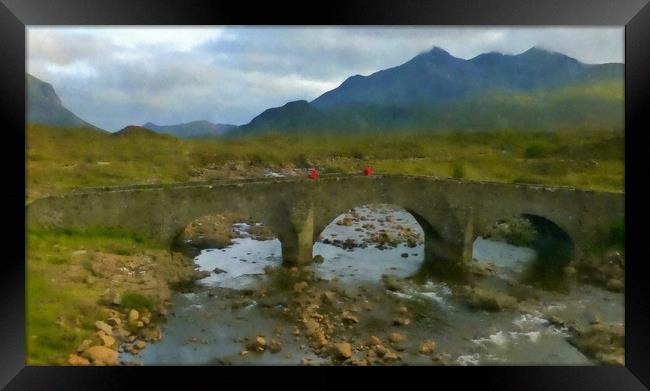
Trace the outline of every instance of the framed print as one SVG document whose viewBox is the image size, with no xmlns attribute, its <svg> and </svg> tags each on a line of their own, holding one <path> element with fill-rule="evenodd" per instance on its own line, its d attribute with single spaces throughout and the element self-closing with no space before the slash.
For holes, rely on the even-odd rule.
<svg viewBox="0 0 650 391">
<path fill-rule="evenodd" d="M 347 366 L 392 367 L 385 372 L 369 369 L 381 384 L 395 366 L 424 376 L 445 376 L 460 384 L 479 378 L 482 385 L 515 389 L 648 389 L 650 346 L 647 335 L 650 312 L 641 248 L 647 219 L 644 160 L 647 135 L 650 6 L 641 0 L 548 2 L 502 1 L 449 3 L 368 1 L 314 4 L 303 10 L 287 4 L 250 5 L 221 2 L 55 2 L 2 0 L 2 92 L 0 101 L 6 126 L 4 214 L 13 221 L 6 226 L 8 253 L 2 285 L 2 385 L 10 389 L 86 389 L 98 384 L 114 389 L 143 382 L 142 371 L 217 370 L 229 383 L 254 370 L 337 370 Z"/>
</svg>

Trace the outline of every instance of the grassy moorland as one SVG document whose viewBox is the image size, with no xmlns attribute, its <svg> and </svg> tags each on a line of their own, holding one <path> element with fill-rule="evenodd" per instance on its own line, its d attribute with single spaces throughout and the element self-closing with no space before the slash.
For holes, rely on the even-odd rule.
<svg viewBox="0 0 650 391">
<path fill-rule="evenodd" d="M 33 124 L 27 128 L 27 201 L 49 195 L 61 193 L 79 187 L 84 187 L 173 182 L 225 178 L 238 178 L 262 175 L 264 169 L 318 167 L 321 172 L 359 172 L 366 163 L 372 165 L 376 173 L 445 176 L 481 180 L 535 183 L 622 192 L 624 186 L 624 136 L 622 131 L 577 131 L 525 133 L 508 130 L 469 133 L 449 132 L 438 134 L 413 133 L 369 135 L 312 135 L 308 136 L 271 134 L 237 139 L 215 139 L 181 140 L 165 136 L 134 135 L 130 137 L 115 137 L 107 134 L 80 129 L 52 128 Z"/>
</svg>

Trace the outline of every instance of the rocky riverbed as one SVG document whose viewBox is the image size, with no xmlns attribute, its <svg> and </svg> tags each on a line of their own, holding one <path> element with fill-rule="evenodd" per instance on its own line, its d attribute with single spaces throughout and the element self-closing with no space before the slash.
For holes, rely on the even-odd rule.
<svg viewBox="0 0 650 391">
<path fill-rule="evenodd" d="M 314 248 L 314 264 L 303 268 L 281 268 L 279 241 L 255 234 L 255 222 L 234 224 L 231 245 L 218 249 L 204 249 L 196 258 L 199 270 L 210 274 L 172 296 L 166 321 L 159 323 L 164 337 L 140 349 L 131 341 L 120 350 L 119 362 L 134 364 L 226 365 L 231 364 L 384 365 L 589 364 L 599 363 L 623 364 L 623 294 L 585 283 L 579 278 L 569 278 L 567 291 L 546 290 L 518 279 L 535 254 L 528 249 L 482 239 L 475 244 L 476 260 L 472 280 L 461 284 L 442 280 L 412 278 L 423 260 L 422 231 L 409 213 L 386 207 L 363 206 L 342 215 L 327 228 Z M 128 322 L 128 314 L 122 314 L 123 321 Z"/>
</svg>

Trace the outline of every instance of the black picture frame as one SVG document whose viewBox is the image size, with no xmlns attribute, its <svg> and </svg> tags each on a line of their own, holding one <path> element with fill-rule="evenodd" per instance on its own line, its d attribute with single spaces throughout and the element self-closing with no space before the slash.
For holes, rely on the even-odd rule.
<svg viewBox="0 0 650 391">
<path fill-rule="evenodd" d="M 626 291 L 625 314 L 626 338 L 626 367 L 604 366 L 586 367 L 530 366 L 465 368 L 431 367 L 413 369 L 419 380 L 435 381 L 436 388 L 442 386 L 441 376 L 457 388 L 475 382 L 485 389 L 543 390 L 548 389 L 593 390 L 641 390 L 650 388 L 650 290 L 646 275 L 642 247 L 650 218 L 650 191 L 645 189 L 644 182 L 648 176 L 643 164 L 648 155 L 650 93 L 650 7 L 647 0 L 457 0 L 444 3 L 418 0 L 373 0 L 310 2 L 296 3 L 188 0 L 182 1 L 130 0 L 0 0 L 0 109 L 2 113 L 2 151 L 3 185 L 0 191 L 0 215 L 5 217 L 5 244 L 9 251 L 3 256 L 0 290 L 0 385 L 9 389 L 58 389 L 117 388 L 151 383 L 153 369 L 157 378 L 175 376 L 179 368 L 114 368 L 42 367 L 25 366 L 25 277 L 24 260 L 25 227 L 24 218 L 25 194 L 25 25 L 240 25 L 253 24 L 276 25 L 539 25 L 598 25 L 625 26 L 625 90 L 626 176 L 625 180 L 626 214 Z M 417 379 L 403 371 L 398 374 L 391 369 L 368 368 L 366 373 L 342 383 L 347 387 L 379 380 L 385 385 L 391 380 Z M 205 374 L 221 387 L 231 384 L 246 384 L 252 380 L 241 369 L 232 373 L 221 367 L 217 376 L 212 368 Z M 333 373 L 340 374 L 344 369 L 304 369 L 304 374 L 312 378 L 304 387 L 336 382 Z M 266 371 L 274 379 L 286 383 L 278 368 Z M 184 374 L 186 381 L 203 377 Z"/>
</svg>

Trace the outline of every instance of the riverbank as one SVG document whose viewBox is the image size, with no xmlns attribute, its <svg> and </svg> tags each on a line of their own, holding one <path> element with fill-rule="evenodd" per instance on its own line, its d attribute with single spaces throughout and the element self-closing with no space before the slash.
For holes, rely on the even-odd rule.
<svg viewBox="0 0 650 391">
<path fill-rule="evenodd" d="M 88 364 L 116 365 L 119 347 L 141 349 L 146 343 L 161 339 L 159 323 L 167 314 L 167 308 L 174 288 L 188 284 L 206 275 L 197 270 L 191 259 L 180 253 L 171 253 L 160 245 L 134 234 L 112 230 L 77 231 L 27 229 L 26 352 L 28 365 L 84 365 Z"/>
</svg>

